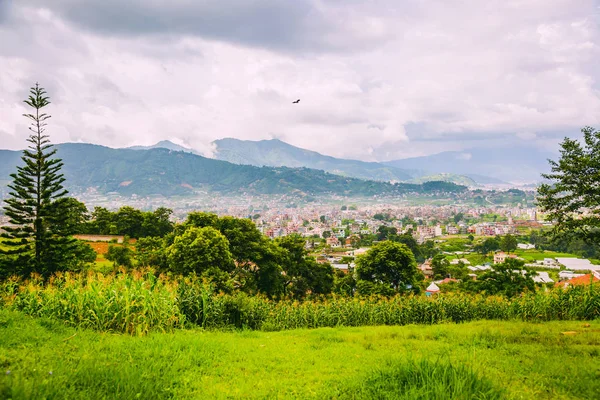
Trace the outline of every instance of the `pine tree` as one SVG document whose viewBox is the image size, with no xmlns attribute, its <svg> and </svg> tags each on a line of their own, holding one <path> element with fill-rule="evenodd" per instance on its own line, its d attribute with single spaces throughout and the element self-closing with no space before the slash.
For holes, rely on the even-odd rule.
<svg viewBox="0 0 600 400">
<path fill-rule="evenodd" d="M 22 160 L 25 165 L 17 167 L 17 173 L 11 174 L 12 184 L 8 185 L 11 191 L 4 207 L 5 213 L 10 219 L 11 227 L 5 227 L 2 236 L 9 250 L 4 253 L 12 256 L 14 267 L 12 272 L 25 275 L 35 272 L 46 277 L 59 270 L 67 269 L 73 260 L 75 241 L 66 230 L 69 225 L 64 219 L 69 215 L 61 209 L 67 193 L 62 184 L 66 181 L 60 171 L 63 165 L 61 160 L 53 157 L 56 151 L 44 133 L 50 116 L 41 110 L 50 104 L 46 91 L 37 84 L 31 89 L 29 98 L 23 102 L 35 110 L 30 114 L 24 114 L 31 122 L 29 129 L 32 132 L 27 140 L 31 144 L 23 152 Z"/>
</svg>

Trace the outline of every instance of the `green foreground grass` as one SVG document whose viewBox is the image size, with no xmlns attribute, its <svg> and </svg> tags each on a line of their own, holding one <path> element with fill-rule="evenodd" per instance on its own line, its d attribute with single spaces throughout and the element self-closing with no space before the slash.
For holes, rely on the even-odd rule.
<svg viewBox="0 0 600 400">
<path fill-rule="evenodd" d="M 152 333 L 143 338 L 70 328 L 55 320 L 29 317 L 18 312 L 0 310 L 0 399 L 78 399 L 311 398 L 368 399 L 376 398 L 439 399 L 451 398 L 468 399 L 585 399 L 600 398 L 600 321 L 584 322 L 552 322 L 540 323 L 481 321 L 462 324 L 445 324 L 430 326 L 331 328 L 275 332 L 178 330 L 172 333 Z M 575 331 L 575 335 L 563 335 L 564 331 Z"/>
</svg>

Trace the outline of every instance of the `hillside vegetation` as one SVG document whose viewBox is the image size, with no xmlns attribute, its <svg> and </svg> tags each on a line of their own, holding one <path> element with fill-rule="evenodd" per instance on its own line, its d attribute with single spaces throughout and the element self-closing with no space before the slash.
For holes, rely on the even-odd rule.
<svg viewBox="0 0 600 400">
<path fill-rule="evenodd" d="M 189 153 L 157 148 L 143 151 L 127 149 L 114 149 L 97 145 L 69 143 L 55 146 L 58 150 L 57 156 L 63 159 L 64 165 L 63 170 L 69 190 L 76 192 L 96 187 L 100 192 L 117 192 L 123 195 L 181 195 L 212 191 L 229 194 L 253 193 L 258 194 L 287 194 L 294 193 L 300 195 L 333 194 L 350 196 L 397 195 L 411 193 L 464 192 L 465 187 L 445 182 L 422 184 L 393 184 L 345 177 L 307 168 L 267 167 L 257 167 L 245 165 L 238 165 L 223 161 L 216 160 Z M 0 153 L 3 161 L 0 165 L 0 179 L 7 179 L 20 163 L 21 153 L 3 150 Z"/>
</svg>

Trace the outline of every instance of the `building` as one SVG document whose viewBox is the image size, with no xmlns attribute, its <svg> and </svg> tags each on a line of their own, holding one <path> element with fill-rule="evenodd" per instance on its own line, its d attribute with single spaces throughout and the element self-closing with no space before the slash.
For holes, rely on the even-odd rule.
<svg viewBox="0 0 600 400">
<path fill-rule="evenodd" d="M 426 279 L 432 279 L 433 277 L 433 270 L 431 266 L 431 259 L 429 259 L 419 266 L 419 268 L 424 275 Z"/>
<path fill-rule="evenodd" d="M 515 259 L 518 257 L 514 254 L 508 254 L 504 252 L 499 252 L 494 254 L 494 264 L 499 264 L 503 263 L 509 258 Z"/>
</svg>

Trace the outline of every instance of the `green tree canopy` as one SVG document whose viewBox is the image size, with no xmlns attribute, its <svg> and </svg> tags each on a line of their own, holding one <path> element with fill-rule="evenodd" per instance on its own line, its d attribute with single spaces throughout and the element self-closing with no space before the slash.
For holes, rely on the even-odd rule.
<svg viewBox="0 0 600 400">
<path fill-rule="evenodd" d="M 356 262 L 356 270 L 358 279 L 376 284 L 391 287 L 394 291 L 399 292 L 405 291 L 410 286 L 415 287 L 419 276 L 416 261 L 412 252 L 405 244 L 388 241 L 384 241 L 375 245 L 365 254 L 357 257 Z"/>
<path fill-rule="evenodd" d="M 446 277 L 449 272 L 450 263 L 447 258 L 443 255 L 439 254 L 434 257 L 431 262 L 431 266 L 434 274 L 434 279 L 442 279 L 446 278 Z"/>
<path fill-rule="evenodd" d="M 503 237 L 500 242 L 500 247 L 502 251 L 511 253 L 509 252 L 516 250 L 518 245 L 516 237 L 512 235 L 508 234 Z"/>
<path fill-rule="evenodd" d="M 513 259 L 508 259 L 505 263 L 494 265 L 492 270 L 487 271 L 478 278 L 477 286 L 479 290 L 483 290 L 492 295 L 501 294 L 509 297 L 513 297 L 527 291 L 535 291 L 535 284 L 532 278 L 533 274 L 530 270 L 524 267 L 524 261 Z"/>
<path fill-rule="evenodd" d="M 195 227 L 188 227 L 183 234 L 176 236 L 172 245 L 167 248 L 167 259 L 170 269 L 176 273 L 187 274 L 194 273 L 202 275 L 214 269 L 226 272 L 232 272 L 235 267 L 232 255 L 229 249 L 229 242 L 219 231 L 214 228 L 210 227 L 199 228 Z"/>
<path fill-rule="evenodd" d="M 572 236 L 596 244 L 600 244 L 600 132 L 591 127 L 582 128 L 583 137 L 583 144 L 578 141 L 567 138 L 561 143 L 561 155 L 558 161 L 550 161 L 551 173 L 541 175 L 551 182 L 543 184 L 539 187 L 537 201 L 542 211 L 547 213 L 547 219 L 555 222 L 552 232 L 554 236 Z"/>
<path fill-rule="evenodd" d="M 290 235 L 276 239 L 276 243 L 283 251 L 281 255 L 281 259 L 280 264 L 284 273 L 283 278 L 283 282 L 285 293 L 297 297 L 303 297 L 309 292 L 315 294 L 325 294 L 329 293 L 333 290 L 334 278 L 334 270 L 328 263 L 320 264 L 313 258 L 308 256 L 305 247 L 305 241 L 300 235 Z"/>
</svg>

